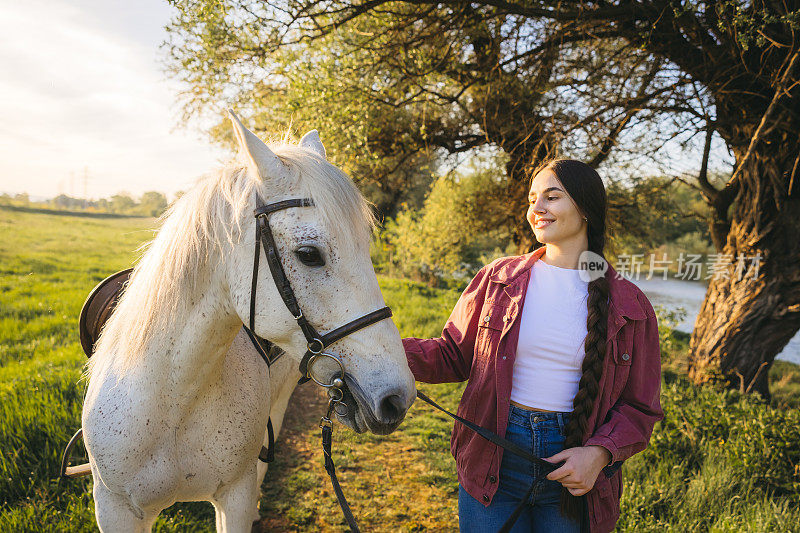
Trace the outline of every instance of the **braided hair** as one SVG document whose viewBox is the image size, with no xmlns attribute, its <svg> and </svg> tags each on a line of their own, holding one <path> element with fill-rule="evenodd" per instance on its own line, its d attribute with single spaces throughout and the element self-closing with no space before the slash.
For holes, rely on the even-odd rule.
<svg viewBox="0 0 800 533">
<path fill-rule="evenodd" d="M 588 282 L 588 303 L 587 334 L 584 344 L 585 355 L 582 364 L 578 391 L 573 400 L 573 409 L 565 429 L 565 449 L 582 446 L 582 438 L 587 429 L 588 419 L 599 396 L 599 386 L 606 354 L 607 325 L 609 294 L 609 286 L 607 274 Z M 531 180 L 541 171 L 547 169 L 553 172 L 577 206 L 579 211 L 587 220 L 588 250 L 603 257 L 606 235 L 606 214 L 607 204 L 605 187 L 598 173 L 590 166 L 580 161 L 565 159 L 554 159 L 543 163 L 531 175 Z M 584 509 L 580 497 L 574 496 L 562 485 L 560 504 L 561 513 L 579 522 Z"/>
</svg>

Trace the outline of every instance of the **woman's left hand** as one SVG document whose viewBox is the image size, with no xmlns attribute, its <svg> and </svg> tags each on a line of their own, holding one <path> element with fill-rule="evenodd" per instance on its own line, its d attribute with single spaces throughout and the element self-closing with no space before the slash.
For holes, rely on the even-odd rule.
<svg viewBox="0 0 800 533">
<path fill-rule="evenodd" d="M 575 447 L 564 450 L 550 457 L 544 459 L 549 462 L 554 463 L 566 461 L 563 465 L 546 476 L 550 480 L 559 481 L 573 496 L 580 496 L 590 491 L 603 467 L 607 465 L 611 459 L 610 451 L 601 446 L 592 445 L 583 447 Z"/>
</svg>

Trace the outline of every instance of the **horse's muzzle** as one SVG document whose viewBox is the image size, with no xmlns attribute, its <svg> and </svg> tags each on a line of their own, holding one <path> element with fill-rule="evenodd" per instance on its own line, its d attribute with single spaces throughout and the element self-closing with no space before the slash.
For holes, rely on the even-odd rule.
<svg viewBox="0 0 800 533">
<path fill-rule="evenodd" d="M 348 412 L 344 417 L 338 415 L 342 421 L 359 433 L 364 432 L 367 428 L 373 433 L 380 435 L 385 435 L 393 432 L 400 424 L 404 418 L 407 411 L 401 393 L 397 391 L 391 391 L 383 396 L 377 403 L 377 409 L 373 409 L 372 404 L 357 382 L 347 372 L 344 377 L 345 385 L 343 389 L 343 400 L 348 408 Z M 362 419 L 366 427 L 359 423 Z"/>
</svg>

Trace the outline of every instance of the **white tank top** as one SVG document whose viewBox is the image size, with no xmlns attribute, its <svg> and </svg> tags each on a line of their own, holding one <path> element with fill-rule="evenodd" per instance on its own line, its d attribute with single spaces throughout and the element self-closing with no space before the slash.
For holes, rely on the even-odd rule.
<svg viewBox="0 0 800 533">
<path fill-rule="evenodd" d="M 588 282 L 580 279 L 580 270 L 563 268 L 547 264 L 540 258 L 533 265 L 521 316 L 520 332 L 515 361 L 510 399 L 526 406 L 553 411 L 569 412 L 573 410 L 573 400 L 578 390 L 582 364 L 585 353 L 584 344 L 587 333 L 587 316 Z"/>
</svg>

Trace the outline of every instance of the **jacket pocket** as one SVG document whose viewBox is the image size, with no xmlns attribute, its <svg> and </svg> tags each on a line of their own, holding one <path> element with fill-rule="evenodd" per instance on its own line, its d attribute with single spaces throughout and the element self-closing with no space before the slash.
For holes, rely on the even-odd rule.
<svg viewBox="0 0 800 533">
<path fill-rule="evenodd" d="M 611 404 L 613 405 L 619 397 L 627 382 L 630 371 L 630 366 L 633 360 L 633 346 L 634 322 L 628 322 L 620 331 L 612 343 L 612 347 L 614 367 L 614 379 L 611 398 Z"/>
<path fill-rule="evenodd" d="M 621 473 L 618 471 L 610 478 L 600 473 L 591 492 L 595 492 L 594 497 L 588 498 L 588 502 L 592 509 L 592 513 L 595 517 L 596 521 L 601 522 L 606 520 L 613 516 L 619 516 L 620 510 L 620 495 L 619 484 L 621 481 Z"/>
<path fill-rule="evenodd" d="M 485 303 L 482 307 L 479 317 L 478 330 L 475 347 L 475 359 L 484 363 L 489 359 L 491 354 L 496 348 L 500 338 L 504 323 L 503 318 L 505 310 L 502 306 L 490 303 Z"/>
</svg>

